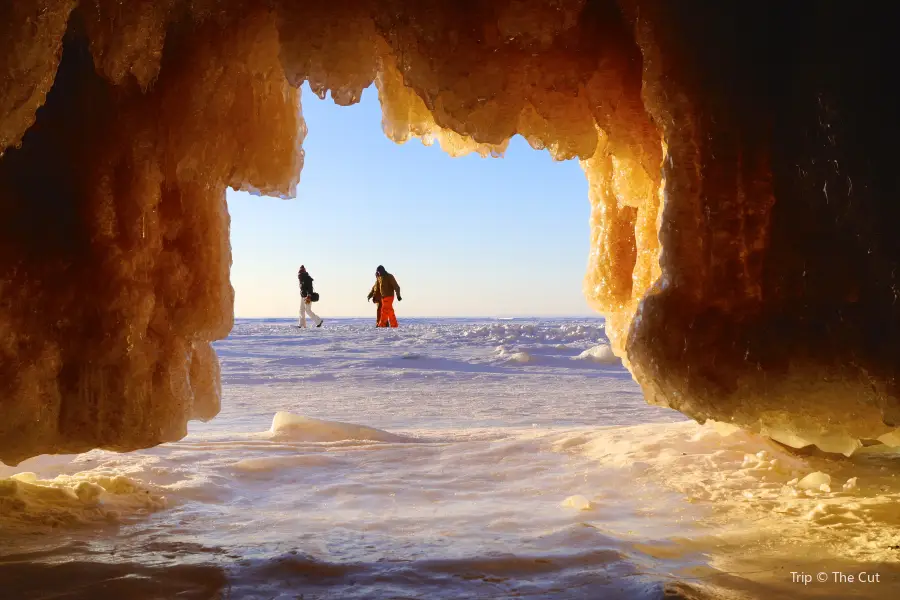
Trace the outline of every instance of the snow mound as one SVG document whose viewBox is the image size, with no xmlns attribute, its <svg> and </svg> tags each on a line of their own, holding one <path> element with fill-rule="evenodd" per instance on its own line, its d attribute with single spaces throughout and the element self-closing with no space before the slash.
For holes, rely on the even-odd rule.
<svg viewBox="0 0 900 600">
<path fill-rule="evenodd" d="M 348 423 L 315 419 L 286 412 L 277 412 L 274 417 L 270 431 L 272 438 L 281 441 L 320 442 L 334 442 L 348 440 L 357 440 L 391 442 L 403 442 L 412 441 L 411 438 L 390 433 L 384 430 Z"/>
<path fill-rule="evenodd" d="M 128 477 L 104 471 L 79 473 L 72 475 L 61 475 L 49 480 L 41 480 L 33 472 L 22 472 L 0 480 L 0 530 L 7 530 L 40 527 L 72 527 L 97 523 L 115 523 L 124 517 L 152 512 L 166 508 L 166 498 L 155 494 L 141 482 Z"/>
<path fill-rule="evenodd" d="M 575 358 L 577 360 L 581 360 L 604 364 L 617 364 L 621 361 L 613 353 L 609 344 L 600 344 L 584 351 Z"/>
<path fill-rule="evenodd" d="M 517 352 L 506 355 L 506 360 L 510 362 L 520 363 L 524 364 L 527 363 L 532 362 L 533 358 L 528 352 L 522 351 Z"/>
</svg>

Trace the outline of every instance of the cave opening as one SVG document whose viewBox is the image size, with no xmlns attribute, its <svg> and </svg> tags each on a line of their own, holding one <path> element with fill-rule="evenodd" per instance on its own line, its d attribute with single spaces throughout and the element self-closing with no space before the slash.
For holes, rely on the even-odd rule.
<svg viewBox="0 0 900 600">
<path fill-rule="evenodd" d="M 458 158 L 415 141 L 398 145 L 384 136 L 381 126 L 382 110 L 375 87 L 365 89 L 360 102 L 348 108 L 337 105 L 328 98 L 319 101 L 304 85 L 301 102 L 308 131 L 304 139 L 305 163 L 296 200 L 287 201 L 228 190 L 227 198 L 231 220 L 232 284 L 235 289 L 235 318 L 296 317 L 298 297 L 295 270 L 304 263 L 325 299 L 314 307 L 322 317 L 370 317 L 375 308 L 364 300 L 376 264 L 384 263 L 401 280 L 405 292 L 397 313 L 406 318 L 443 317 L 486 317 L 597 316 L 588 305 L 582 291 L 585 258 L 590 255 L 590 207 L 586 182 L 577 161 L 555 161 L 545 152 L 534 151 L 522 138 L 513 138 L 499 159 L 485 158 L 473 153 Z"/>
<path fill-rule="evenodd" d="M 98 447 L 125 451 L 183 437 L 189 418 L 208 419 L 218 411 L 220 388 L 217 362 L 209 342 L 226 336 L 233 321 L 225 187 L 281 197 L 294 195 L 302 166 L 305 129 L 296 86 L 305 81 L 322 96 L 328 91 L 339 105 L 357 102 L 369 81 L 357 79 L 309 40 L 283 37 L 288 27 L 311 28 L 294 20 L 295 14 L 253 10 L 244 15 L 161 6 L 133 14 L 100 2 L 94 5 L 59 4 L 56 15 L 43 11 L 36 24 L 53 30 L 40 48 L 59 61 L 56 70 L 43 75 L 47 98 L 20 122 L 3 157 L 5 256 L 7 323 L 5 402 L 11 416 L 1 433 L 9 451 L 3 460 L 15 462 L 36 452 L 69 452 Z M 375 61 L 374 81 L 381 97 L 385 134 L 398 143 L 415 136 L 439 143 L 451 156 L 501 154 L 515 132 L 559 160 L 581 158 L 589 183 L 592 212 L 590 264 L 585 287 L 591 305 L 620 317 L 610 334 L 621 354 L 629 318 L 643 290 L 658 273 L 657 251 L 659 136 L 639 100 L 641 55 L 618 10 L 606 2 L 584 7 L 576 3 L 545 31 L 506 15 L 500 28 L 548 51 L 545 57 L 501 42 L 503 56 L 483 67 L 480 84 L 486 93 L 507 60 L 523 64 L 525 73 L 502 82 L 494 103 L 447 105 L 438 126 L 437 105 L 408 86 L 399 64 L 410 56 L 390 47 L 391 33 L 377 32 L 365 18 L 356 32 L 371 56 L 336 44 L 354 60 Z M 610 73 L 592 73 L 594 60 L 577 57 L 586 50 L 600 53 Z M 481 32 L 467 31 L 463 46 L 482 43 Z M 559 33 L 581 27 L 573 42 L 561 42 Z M 622 141 L 615 141 L 600 124 L 621 132 Z M 448 64 L 446 74 L 468 87 Z M 338 35 L 323 26 L 316 35 Z"/>
<path fill-rule="evenodd" d="M 23 551 L 0 565 L 0 575 L 29 591 L 28 574 L 58 573 L 59 590 L 71 584 L 57 559 L 94 561 L 97 586 L 114 576 L 147 573 L 166 591 L 183 555 L 216 568 L 192 574 L 220 590 L 234 572 L 245 596 L 282 579 L 321 593 L 323 585 L 396 585 L 396 556 L 413 567 L 414 593 L 443 592 L 450 573 L 457 585 L 450 597 L 476 595 L 489 586 L 545 585 L 594 592 L 599 571 L 605 583 L 633 582 L 624 597 L 669 592 L 695 597 L 696 574 L 712 566 L 722 587 L 763 593 L 786 586 L 786 566 L 811 572 L 827 560 L 849 571 L 893 564 L 900 534 L 889 500 L 897 496 L 895 447 L 900 445 L 900 244 L 897 237 L 900 91 L 891 78 L 900 49 L 890 8 L 839 1 L 716 3 L 688 0 L 333 0 L 325 5 L 296 0 L 39 0 L 0 3 L 0 460 L 9 466 L 33 457 L 56 466 L 66 453 L 81 453 L 56 480 L 50 467 L 0 481 L 0 517 L 29 532 L 31 517 L 52 528 L 157 515 L 170 538 L 144 527 L 120 555 L 97 533 L 88 545 L 47 545 L 39 536 L 16 536 Z M 298 89 L 303 85 L 340 105 L 355 104 L 374 83 L 382 102 L 384 132 L 390 140 L 432 139 L 452 155 L 500 153 L 515 135 L 558 159 L 582 161 L 592 202 L 585 299 L 606 318 L 610 346 L 629 368 L 572 396 L 559 384 L 499 388 L 499 370 L 532 368 L 528 352 L 509 352 L 512 327 L 474 327 L 458 333 L 461 345 L 477 335 L 499 355 L 470 367 L 470 396 L 498 392 L 478 407 L 460 404 L 452 386 L 438 400 L 439 415 L 514 413 L 521 435 L 498 440 L 492 432 L 416 439 L 354 422 L 353 408 L 366 401 L 377 415 L 381 399 L 333 372 L 315 373 L 328 408 L 348 422 L 325 422 L 275 414 L 270 428 L 223 437 L 212 419 L 206 438 L 183 440 L 189 423 L 219 414 L 222 376 L 213 343 L 225 355 L 235 340 L 227 189 L 285 199 L 297 195 L 306 132 Z M 692 418 L 566 433 L 534 431 L 529 422 L 563 413 L 594 423 L 598 405 L 577 402 L 607 392 L 613 386 L 629 418 L 664 405 Z M 426 394 L 447 365 L 418 348 L 376 358 L 379 366 Z M 710 563 L 668 564 L 648 587 L 644 564 L 705 553 L 692 534 L 717 538 Z M 657 517 L 643 541 L 608 535 L 605 508 L 622 511 L 621 531 L 632 531 L 633 515 Z M 565 368 L 602 370 L 615 357 L 586 349 Z M 322 481 L 345 521 L 317 518 Z M 232 406 L 259 421 L 258 395 L 245 389 Z M 275 353 L 253 359 L 288 374 L 298 357 Z M 318 349 L 351 362 L 358 347 L 345 340 Z M 362 489 L 391 526 L 373 531 Z M 402 469 L 388 469 L 367 442 L 382 442 Z M 440 556 L 452 531 L 465 558 Z M 480 552 L 509 550 L 528 549 L 507 561 Z M 595 330 L 575 327 L 552 335 L 593 336 Z M 468 493 L 479 497 L 484 514 L 474 516 Z M 410 394 L 405 406 L 433 414 Z M 226 364 L 225 378 L 251 376 Z M 183 503 L 167 513 L 164 495 Z M 673 573 L 690 574 L 665 590 Z M 436 499 L 456 508 L 435 512 Z"/>
</svg>

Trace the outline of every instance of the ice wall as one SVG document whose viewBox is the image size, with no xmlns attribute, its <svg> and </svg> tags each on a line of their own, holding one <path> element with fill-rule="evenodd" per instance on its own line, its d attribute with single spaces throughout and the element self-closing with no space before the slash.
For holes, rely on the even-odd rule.
<svg viewBox="0 0 900 600">
<path fill-rule="evenodd" d="M 0 85 L 4 86 L 0 122 L 4 145 L 0 168 L 0 458 L 10 464 L 39 453 L 83 451 L 95 447 L 127 451 L 183 437 L 188 419 L 214 417 L 219 405 L 218 363 L 209 342 L 226 336 L 233 322 L 226 186 L 290 196 L 299 177 L 303 131 L 298 92 L 287 83 L 279 58 L 280 47 L 275 15 L 260 9 L 234 14 L 211 2 L 208 6 L 84 0 L 71 11 L 75 2 L 16 3 L 6 2 L 0 10 Z"/>
<path fill-rule="evenodd" d="M 848 2 L 740 3 L 648 0 L 333 0 L 325 4 L 298 0 L 38 0 L 0 4 L 0 407 L 0 459 L 12 463 L 37 453 L 143 447 L 183 436 L 187 419 L 212 417 L 218 406 L 217 362 L 209 342 L 228 333 L 232 317 L 225 187 L 290 197 L 299 179 L 304 131 L 296 88 L 305 81 L 340 104 L 353 104 L 372 81 L 380 88 L 386 135 L 401 143 L 414 136 L 437 142 L 451 154 L 500 154 L 516 133 L 560 159 L 580 158 L 590 184 L 592 248 L 584 290 L 594 306 L 608 316 L 610 339 L 652 402 L 669 405 L 702 421 L 711 417 L 762 431 L 784 442 L 849 453 L 864 439 L 890 438 L 900 419 L 896 381 L 900 348 L 897 214 L 897 94 L 888 75 L 899 49 L 886 17 Z"/>
</svg>

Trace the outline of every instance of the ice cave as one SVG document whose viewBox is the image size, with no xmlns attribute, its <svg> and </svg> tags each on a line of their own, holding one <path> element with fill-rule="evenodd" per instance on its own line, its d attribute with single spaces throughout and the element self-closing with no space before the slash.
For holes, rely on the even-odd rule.
<svg viewBox="0 0 900 600">
<path fill-rule="evenodd" d="M 226 187 L 290 198 L 300 181 L 305 130 L 297 88 L 304 83 L 339 104 L 353 104 L 373 81 L 381 94 L 384 132 L 399 144 L 414 136 L 439 143 L 450 154 L 500 154 L 514 134 L 561 160 L 580 159 L 590 186 L 592 248 L 584 290 L 595 309 L 606 316 L 610 339 L 651 403 L 670 406 L 701 422 L 715 420 L 762 433 L 784 444 L 849 455 L 865 444 L 900 445 L 900 265 L 898 144 L 900 94 L 891 74 L 900 49 L 890 8 L 851 2 L 718 2 L 647 0 L 333 0 L 324 4 L 299 0 L 20 0 L 0 2 L 0 460 L 11 465 L 38 454 L 144 448 L 183 437 L 188 420 L 215 417 L 220 397 L 217 359 L 210 343 L 227 335 L 233 322 Z"/>
</svg>

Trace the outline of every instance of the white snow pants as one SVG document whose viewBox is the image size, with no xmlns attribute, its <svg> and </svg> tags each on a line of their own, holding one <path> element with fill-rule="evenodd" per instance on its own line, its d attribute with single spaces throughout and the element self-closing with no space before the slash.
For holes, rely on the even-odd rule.
<svg viewBox="0 0 900 600">
<path fill-rule="evenodd" d="M 306 321 L 306 317 L 307 315 L 315 321 L 317 326 L 322 321 L 313 311 L 311 307 L 311 303 L 307 303 L 307 298 L 301 298 L 300 317 L 299 326 L 304 328 L 307 326 Z"/>
</svg>

